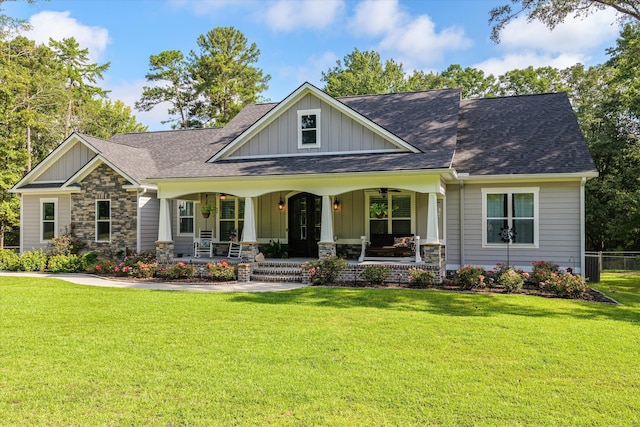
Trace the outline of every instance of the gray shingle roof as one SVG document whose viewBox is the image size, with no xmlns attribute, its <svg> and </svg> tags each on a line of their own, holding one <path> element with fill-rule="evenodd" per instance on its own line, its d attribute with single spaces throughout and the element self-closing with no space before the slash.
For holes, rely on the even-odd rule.
<svg viewBox="0 0 640 427">
<path fill-rule="evenodd" d="M 557 173 L 591 172 L 595 169 L 566 94 L 552 94 L 484 99 L 461 100 L 458 88 L 418 92 L 337 98 L 343 104 L 419 149 L 421 153 L 360 154 L 288 157 L 257 159 L 226 159 L 211 163 L 207 161 L 278 104 L 274 103 L 247 106 L 225 128 L 216 128 L 121 134 L 108 141 L 86 137 L 102 154 L 134 179 L 218 177 L 269 175 L 285 175 L 453 168 L 474 175 Z"/>
<path fill-rule="evenodd" d="M 474 175 L 518 174 L 565 173 L 595 172 L 595 167 L 573 111 L 565 93 L 463 100 L 461 104 L 456 153 L 452 165 L 457 171 Z"/>
</svg>

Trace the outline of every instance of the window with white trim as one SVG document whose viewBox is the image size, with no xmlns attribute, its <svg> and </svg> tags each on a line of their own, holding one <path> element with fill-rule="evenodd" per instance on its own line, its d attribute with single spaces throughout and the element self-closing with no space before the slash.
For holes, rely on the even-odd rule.
<svg viewBox="0 0 640 427">
<path fill-rule="evenodd" d="M 193 235 L 194 231 L 195 216 L 194 215 L 194 201 L 178 200 L 178 235 Z"/>
<path fill-rule="evenodd" d="M 408 236 L 412 234 L 413 226 L 414 197 L 408 193 L 400 193 L 390 192 L 386 194 L 374 195 L 369 195 L 367 204 L 368 210 L 367 217 L 370 235 L 379 234 L 404 234 Z"/>
<path fill-rule="evenodd" d="M 41 216 L 41 232 L 40 234 L 42 242 L 46 242 L 55 238 L 57 234 L 57 199 L 41 199 L 41 210 L 40 208 Z"/>
<path fill-rule="evenodd" d="M 301 110 L 297 111 L 298 122 L 298 148 L 316 148 L 320 147 L 320 109 L 314 109 L 310 110 Z"/>
<path fill-rule="evenodd" d="M 538 188 L 523 188 L 521 189 L 483 189 L 483 245 L 505 245 L 508 239 L 505 230 L 513 232 L 514 236 L 512 244 L 517 245 L 538 246 Z"/>
<path fill-rule="evenodd" d="M 109 242 L 111 239 L 111 201 L 107 199 L 108 200 L 96 200 L 95 234 L 95 240 L 98 242 Z"/>
<path fill-rule="evenodd" d="M 226 196 L 225 200 L 220 200 L 219 236 L 221 241 L 238 241 L 241 239 L 244 222 L 245 198 Z"/>
</svg>

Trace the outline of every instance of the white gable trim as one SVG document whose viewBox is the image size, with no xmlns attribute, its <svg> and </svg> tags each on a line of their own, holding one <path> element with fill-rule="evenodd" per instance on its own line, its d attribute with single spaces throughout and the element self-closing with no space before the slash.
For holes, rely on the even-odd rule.
<svg viewBox="0 0 640 427">
<path fill-rule="evenodd" d="M 20 180 L 12 189 L 18 189 L 20 187 L 33 182 L 52 165 L 71 149 L 72 149 L 77 142 L 81 143 L 84 145 L 96 154 L 98 154 L 98 151 L 83 139 L 80 135 L 75 132 L 73 132 L 44 159 Z"/>
<path fill-rule="evenodd" d="M 367 128 L 373 132 L 383 137 L 404 151 L 415 153 L 420 153 L 418 149 L 377 124 L 359 114 L 354 110 L 307 82 L 305 82 L 276 106 L 247 129 L 207 161 L 211 163 L 217 160 L 226 158 L 252 139 L 255 135 L 261 131 L 271 122 L 292 106 L 300 99 L 309 93 L 311 93 L 341 112 Z M 266 158 L 271 156 L 261 156 Z"/>
<path fill-rule="evenodd" d="M 81 181 L 98 167 L 102 164 L 105 164 L 134 185 L 128 187 L 135 188 L 139 186 L 137 182 L 115 166 L 101 155 L 99 154 L 90 161 L 73 175 L 62 185 L 62 189 L 68 188 L 72 184 Z"/>
</svg>

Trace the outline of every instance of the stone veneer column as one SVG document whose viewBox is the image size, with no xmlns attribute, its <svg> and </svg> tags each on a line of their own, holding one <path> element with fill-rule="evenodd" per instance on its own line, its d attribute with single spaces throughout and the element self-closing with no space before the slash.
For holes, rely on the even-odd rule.
<svg viewBox="0 0 640 427">
<path fill-rule="evenodd" d="M 336 246 L 337 246 L 335 242 L 320 242 L 318 243 L 319 251 L 319 259 L 320 259 L 331 256 L 335 256 L 337 252 L 336 251 Z"/>
<path fill-rule="evenodd" d="M 242 258 L 245 259 L 249 260 L 249 262 L 253 262 L 254 261 L 256 256 L 259 252 L 259 243 L 257 242 L 241 242 L 242 246 Z"/>
<path fill-rule="evenodd" d="M 156 241 L 156 260 L 159 265 L 167 265 L 172 263 L 174 256 L 174 241 Z"/>
<path fill-rule="evenodd" d="M 446 274 L 446 270 L 445 249 L 444 245 L 438 244 L 425 244 L 421 245 L 421 249 L 423 261 L 429 265 L 436 267 L 439 277 L 437 278 L 440 282 L 444 278 Z"/>
</svg>

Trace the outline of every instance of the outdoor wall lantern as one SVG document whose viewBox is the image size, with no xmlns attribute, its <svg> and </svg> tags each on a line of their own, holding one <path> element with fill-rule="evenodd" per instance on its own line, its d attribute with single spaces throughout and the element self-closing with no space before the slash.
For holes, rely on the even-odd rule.
<svg viewBox="0 0 640 427">
<path fill-rule="evenodd" d="M 337 196 L 334 197 L 333 207 L 334 211 L 335 211 L 339 210 L 340 206 L 340 202 Z"/>
<path fill-rule="evenodd" d="M 225 193 L 220 193 L 220 200 L 226 200 L 227 196 Z"/>
<path fill-rule="evenodd" d="M 285 203 L 281 195 L 278 204 L 278 208 L 281 212 L 284 209 L 285 205 Z"/>
</svg>

